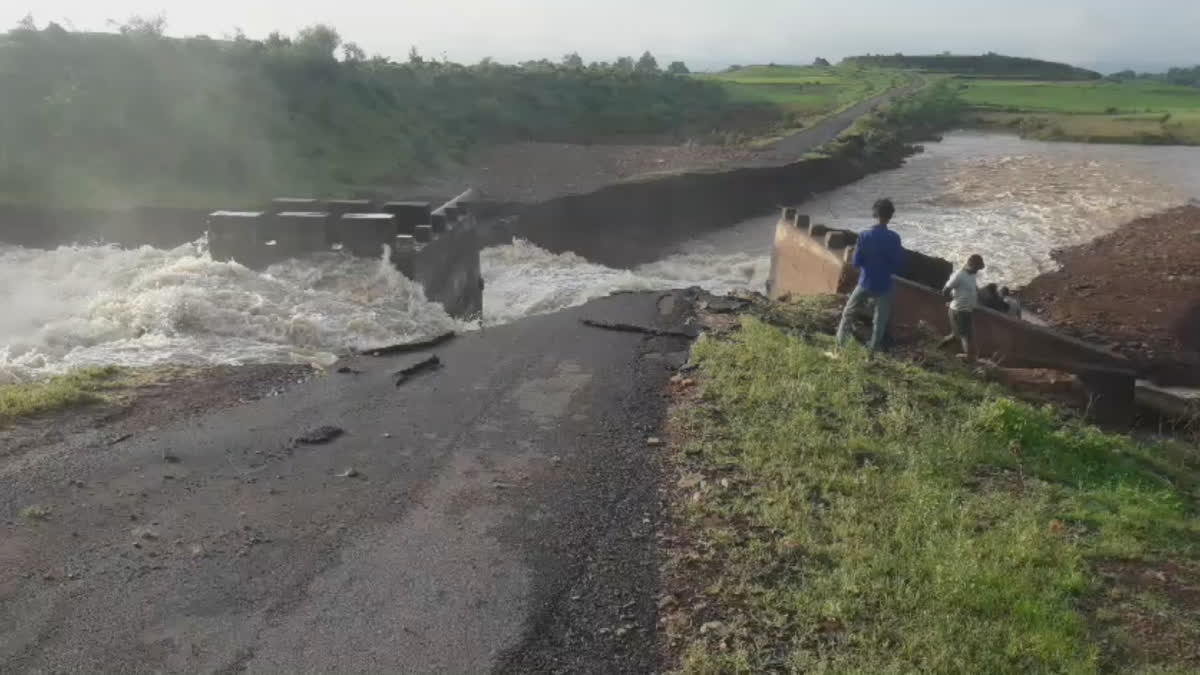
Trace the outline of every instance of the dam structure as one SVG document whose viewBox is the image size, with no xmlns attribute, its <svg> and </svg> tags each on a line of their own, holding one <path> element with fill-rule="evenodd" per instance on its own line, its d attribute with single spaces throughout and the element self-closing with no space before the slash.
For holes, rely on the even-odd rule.
<svg viewBox="0 0 1200 675">
<path fill-rule="evenodd" d="M 438 205 L 424 200 L 379 201 L 363 199 L 322 199 L 306 197 L 279 197 L 259 209 L 139 208 L 123 209 L 53 208 L 0 205 L 0 242 L 30 248 L 51 249 L 60 246 L 99 243 L 126 247 L 151 246 L 168 249 L 206 238 L 210 255 L 216 261 L 233 261 L 257 271 L 285 260 L 336 251 L 361 258 L 387 258 L 403 275 L 423 286 L 426 298 L 443 305 L 448 313 L 459 318 L 474 318 L 482 313 L 482 280 L 480 268 L 481 227 L 468 208 L 471 189 Z"/>
</svg>

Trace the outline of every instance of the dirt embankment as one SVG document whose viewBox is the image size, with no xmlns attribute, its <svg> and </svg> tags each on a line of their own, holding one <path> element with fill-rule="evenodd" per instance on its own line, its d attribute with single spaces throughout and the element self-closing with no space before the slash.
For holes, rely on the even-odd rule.
<svg viewBox="0 0 1200 675">
<path fill-rule="evenodd" d="M 572 143 L 520 142 L 483 147 L 463 165 L 400 190 L 415 194 L 455 194 L 468 185 L 476 188 L 479 197 L 489 201 L 533 203 L 564 196 L 588 193 L 631 179 L 692 172 L 731 171 L 746 168 L 779 166 L 798 161 L 807 153 L 831 141 L 859 118 L 890 98 L 911 93 L 923 84 L 923 80 L 915 79 L 905 86 L 876 95 L 769 144 L 721 145 L 690 141 L 682 143 L 648 142 Z M 730 120 L 729 130 L 762 133 L 764 119 Z"/>
<path fill-rule="evenodd" d="M 1136 220 L 1110 234 L 1083 245 L 1054 252 L 1061 269 L 1039 276 L 1021 292 L 1025 304 L 1065 331 L 1085 339 L 1112 345 L 1115 349 L 1144 364 L 1160 364 L 1158 368 L 1177 367 L 1193 375 L 1200 375 L 1200 206 L 1190 204 Z"/>
</svg>

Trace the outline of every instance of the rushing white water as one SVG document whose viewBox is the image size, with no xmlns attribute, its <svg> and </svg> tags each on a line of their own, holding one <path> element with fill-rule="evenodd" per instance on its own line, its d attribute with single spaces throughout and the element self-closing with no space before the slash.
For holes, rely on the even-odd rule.
<svg viewBox="0 0 1200 675">
<path fill-rule="evenodd" d="M 484 298 L 484 323 L 489 324 L 505 323 L 524 316 L 550 312 L 569 307 L 618 291 L 635 291 L 685 287 L 699 285 L 715 292 L 723 292 L 742 287 L 763 288 L 769 268 L 769 258 L 742 252 L 681 253 L 633 270 L 619 270 L 592 263 L 572 253 L 552 254 L 524 240 L 515 240 L 514 244 L 486 249 L 482 257 L 482 270 L 486 282 Z"/>
<path fill-rule="evenodd" d="M 88 364 L 146 365 L 165 362 L 189 364 L 271 362 L 329 363 L 348 348 L 371 346 L 443 330 L 458 325 L 439 305 L 426 301 L 420 288 L 383 262 L 333 254 L 284 263 L 258 273 L 237 264 L 213 262 L 198 243 L 167 251 L 146 247 L 130 250 L 98 246 L 63 247 L 49 252 L 4 246 L 0 251 L 0 382 L 26 379 Z"/>
<path fill-rule="evenodd" d="M 168 251 L 85 246 L 38 251 L 0 245 L 0 382 L 34 378 L 85 364 L 307 362 L 328 363 L 350 348 L 384 344 L 451 329 L 468 328 L 425 299 L 420 288 L 383 262 L 332 254 L 277 265 L 259 274 L 236 264 L 213 262 L 198 243 Z M 1051 249 L 1092 239 L 1129 220 L 1200 196 L 1200 148 L 1164 148 L 1037 143 L 1006 136 L 954 133 L 898 170 L 880 173 L 810 201 L 801 210 L 832 226 L 859 229 L 870 225 L 870 204 L 879 196 L 891 196 L 899 207 L 895 226 L 910 247 L 959 261 L 972 252 L 980 252 L 990 261 L 985 280 L 1020 284 L 1052 266 Z M 483 251 L 485 324 L 492 325 L 573 306 L 615 291 L 659 289 L 698 285 L 718 293 L 737 288 L 763 289 L 776 217 L 769 215 L 684 243 L 676 254 L 629 271 L 600 266 L 571 253 L 552 254 L 524 241 Z"/>
</svg>

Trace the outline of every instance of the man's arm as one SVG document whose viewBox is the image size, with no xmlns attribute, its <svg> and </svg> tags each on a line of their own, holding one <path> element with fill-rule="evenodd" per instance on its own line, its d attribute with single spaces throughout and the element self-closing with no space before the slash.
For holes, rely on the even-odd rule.
<svg viewBox="0 0 1200 675">
<path fill-rule="evenodd" d="M 904 253 L 901 238 L 897 234 L 893 241 L 893 246 L 889 252 L 888 260 L 890 267 L 891 273 L 898 275 L 903 271 Z"/>
<path fill-rule="evenodd" d="M 852 264 L 857 268 L 861 269 L 864 263 L 863 254 L 863 245 L 864 235 L 860 235 L 857 242 L 852 260 Z"/>
<path fill-rule="evenodd" d="M 942 294 L 946 299 L 952 299 L 954 290 L 959 284 L 961 274 L 961 270 L 953 273 L 942 290 Z"/>
</svg>

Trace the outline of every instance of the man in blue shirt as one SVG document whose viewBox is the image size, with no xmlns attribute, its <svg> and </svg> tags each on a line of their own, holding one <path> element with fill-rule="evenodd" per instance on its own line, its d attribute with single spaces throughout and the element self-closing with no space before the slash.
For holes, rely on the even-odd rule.
<svg viewBox="0 0 1200 675">
<path fill-rule="evenodd" d="M 903 252 L 900 236 L 888 228 L 888 224 L 893 216 L 895 209 L 890 199 L 879 199 L 872 208 L 877 224 L 859 235 L 852 263 L 861 271 L 859 281 L 845 306 L 837 334 L 837 340 L 839 347 L 844 345 L 849 336 L 851 323 L 857 310 L 869 300 L 874 300 L 874 314 L 873 331 L 869 349 L 872 356 L 882 345 L 892 308 L 893 275 L 899 272 L 902 264 Z"/>
</svg>

